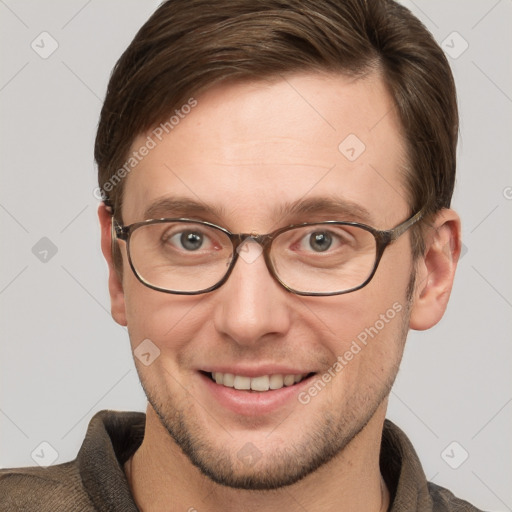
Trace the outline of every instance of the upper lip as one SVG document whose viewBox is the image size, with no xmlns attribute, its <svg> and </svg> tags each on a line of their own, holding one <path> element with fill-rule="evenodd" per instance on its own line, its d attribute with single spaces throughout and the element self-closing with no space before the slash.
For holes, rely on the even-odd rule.
<svg viewBox="0 0 512 512">
<path fill-rule="evenodd" d="M 200 368 L 201 371 L 209 373 L 219 372 L 225 374 L 227 373 L 237 375 L 251 377 L 250 378 L 267 375 L 274 375 L 278 374 L 283 375 L 287 375 L 308 374 L 313 372 L 310 368 L 306 370 L 295 367 L 276 365 L 261 365 L 256 367 L 242 366 L 231 366 L 223 365 L 207 366 Z"/>
</svg>

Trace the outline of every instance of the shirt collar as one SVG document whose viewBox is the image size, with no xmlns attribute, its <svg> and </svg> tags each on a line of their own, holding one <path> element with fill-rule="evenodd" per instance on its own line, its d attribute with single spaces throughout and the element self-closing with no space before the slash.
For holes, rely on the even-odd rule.
<svg viewBox="0 0 512 512">
<path fill-rule="evenodd" d="M 145 426 L 145 414 L 136 412 L 100 411 L 91 419 L 85 439 L 77 457 L 81 477 L 85 488 L 96 508 L 116 512 L 137 512 L 138 509 L 133 499 L 123 468 L 125 463 L 135 452 L 143 441 Z M 381 445 L 380 462 L 381 471 L 391 496 L 389 512 L 431 511 L 432 507 L 427 481 L 416 452 L 405 434 L 390 421 L 386 420 L 384 426 Z"/>
</svg>

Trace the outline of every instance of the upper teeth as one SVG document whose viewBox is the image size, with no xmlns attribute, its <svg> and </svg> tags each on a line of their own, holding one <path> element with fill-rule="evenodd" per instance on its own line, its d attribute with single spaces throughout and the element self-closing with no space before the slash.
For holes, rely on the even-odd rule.
<svg viewBox="0 0 512 512">
<path fill-rule="evenodd" d="M 274 390 L 282 388 L 284 386 L 290 386 L 301 381 L 307 374 L 297 374 L 283 375 L 279 374 L 258 376 L 253 378 L 245 376 L 218 372 L 212 372 L 212 377 L 217 383 L 222 385 L 240 390 L 268 391 L 270 389 Z"/>
</svg>

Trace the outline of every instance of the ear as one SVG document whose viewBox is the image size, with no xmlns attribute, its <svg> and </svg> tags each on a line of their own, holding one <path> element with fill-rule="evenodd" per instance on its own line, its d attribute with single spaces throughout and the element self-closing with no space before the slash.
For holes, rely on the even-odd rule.
<svg viewBox="0 0 512 512">
<path fill-rule="evenodd" d="M 123 326 L 127 325 L 126 315 L 124 294 L 122 282 L 120 275 L 116 270 L 113 263 L 111 230 L 112 228 L 112 214 L 102 202 L 98 209 L 98 215 L 101 228 L 101 246 L 102 252 L 107 262 L 109 271 L 109 290 L 111 302 L 111 312 L 112 316 L 117 323 Z"/>
<path fill-rule="evenodd" d="M 445 312 L 452 288 L 455 272 L 461 249 L 461 230 L 460 219 L 456 212 L 450 209 L 443 209 L 437 213 L 427 229 L 425 237 L 425 252 L 423 256 L 419 257 L 416 266 L 416 280 L 410 319 L 410 329 L 425 330 L 431 328 L 439 322 Z"/>
</svg>

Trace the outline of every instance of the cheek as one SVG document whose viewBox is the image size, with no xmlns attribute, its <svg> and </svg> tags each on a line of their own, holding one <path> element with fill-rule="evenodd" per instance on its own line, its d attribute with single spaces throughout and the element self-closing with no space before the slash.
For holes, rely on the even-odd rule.
<svg viewBox="0 0 512 512">
<path fill-rule="evenodd" d="M 346 342 L 364 332 L 391 309 L 389 313 L 393 318 L 393 323 L 395 323 L 396 310 L 405 311 L 407 304 L 407 288 L 411 275 L 407 269 L 410 262 L 397 260 L 393 266 L 383 259 L 371 282 L 361 289 L 348 294 L 324 298 L 316 297 L 307 300 L 307 308 L 310 312 L 311 321 L 316 323 L 315 329 L 321 329 L 329 333 L 334 340 Z M 302 302 L 306 302 L 306 298 L 302 298 Z M 388 258 L 391 262 L 394 258 Z"/>
<path fill-rule="evenodd" d="M 337 370 L 343 371 L 350 382 L 370 382 L 374 376 L 391 374 L 401 358 L 407 330 L 408 320 L 407 288 L 410 278 L 407 261 L 400 262 L 393 258 L 387 258 L 394 264 L 392 268 L 385 260 L 370 283 L 362 289 L 343 296 L 333 297 L 331 301 L 324 299 L 307 302 L 311 320 L 310 331 L 323 334 L 318 338 L 328 349 L 333 362 L 338 361 Z M 402 265 L 402 270 L 397 269 Z"/>
<path fill-rule="evenodd" d="M 408 311 L 401 301 L 382 301 L 382 306 L 369 308 L 364 314 L 343 316 L 339 318 L 338 336 L 331 344 L 332 364 L 321 377 L 332 380 L 332 399 L 338 403 L 341 397 L 345 397 L 345 401 L 349 402 L 357 397 L 364 401 L 371 402 L 375 396 L 383 396 L 387 394 L 396 376 L 404 348 Z"/>
<path fill-rule="evenodd" d="M 374 294 L 361 294 L 357 300 L 334 306 L 316 305 L 312 304 L 308 306 L 313 315 L 315 325 L 310 324 L 309 328 L 313 332 L 322 333 L 318 339 L 328 340 L 330 351 L 334 357 L 342 355 L 347 351 L 357 352 L 357 344 L 361 347 L 369 346 L 372 340 L 380 340 L 374 351 L 381 356 L 394 345 L 398 337 L 401 341 L 404 325 L 404 316 L 407 312 L 407 305 L 405 299 L 405 292 L 387 294 L 377 298 Z"/>
<path fill-rule="evenodd" d="M 193 335 L 198 329 L 199 322 L 197 318 L 198 305 L 202 296 L 182 296 L 168 294 L 151 289 L 143 285 L 134 277 L 127 277 L 125 279 L 125 292 L 126 314 L 131 343 L 133 349 L 145 339 L 149 339 L 162 351 L 171 348 L 175 351 L 180 349 Z"/>
</svg>

